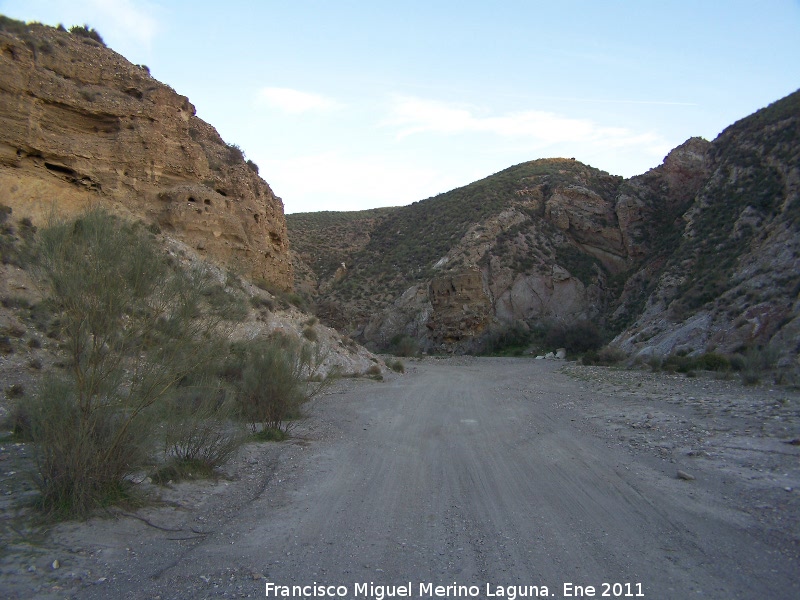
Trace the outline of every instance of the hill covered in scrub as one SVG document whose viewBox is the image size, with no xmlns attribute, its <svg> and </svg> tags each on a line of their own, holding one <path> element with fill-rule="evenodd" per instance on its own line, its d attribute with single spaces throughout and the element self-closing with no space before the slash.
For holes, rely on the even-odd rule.
<svg viewBox="0 0 800 600">
<path fill-rule="evenodd" d="M 464 187 L 403 207 L 383 210 L 367 219 L 365 213 L 289 214 L 287 222 L 295 250 L 307 266 L 306 282 L 317 280 L 313 290 L 322 318 L 377 348 L 388 348 L 400 338 L 413 338 L 422 349 L 447 352 L 482 351 L 510 332 L 515 339 L 530 339 L 532 334 L 581 323 L 630 354 L 663 356 L 675 352 L 738 352 L 750 347 L 773 346 L 785 364 L 797 360 L 800 256 L 798 222 L 800 93 L 795 93 L 729 127 L 713 142 L 694 137 L 672 151 L 659 167 L 626 180 L 570 159 L 542 159 L 520 164 Z M 322 253 L 307 240 L 333 240 Z"/>
</svg>

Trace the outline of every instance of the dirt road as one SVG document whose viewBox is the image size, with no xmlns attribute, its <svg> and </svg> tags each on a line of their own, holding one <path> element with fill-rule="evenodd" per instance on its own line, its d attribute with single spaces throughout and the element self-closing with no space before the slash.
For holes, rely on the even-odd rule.
<svg viewBox="0 0 800 600">
<path fill-rule="evenodd" d="M 412 597 L 536 597 L 636 597 L 652 599 L 713 598 L 800 598 L 796 489 L 785 486 L 771 493 L 793 499 L 769 524 L 760 522 L 746 497 L 754 490 L 705 461 L 630 447 L 614 428 L 615 418 L 632 402 L 560 373 L 555 362 L 502 359 L 428 359 L 389 382 L 345 382 L 317 402 L 294 441 L 284 446 L 254 446 L 234 481 L 186 485 L 172 507 L 148 509 L 135 518 L 68 526 L 58 532 L 62 572 L 71 568 L 77 573 L 75 583 L 40 587 L 39 597 L 141 598 L 264 597 L 266 585 L 340 586 L 337 597 L 379 598 L 382 591 L 409 591 Z M 787 444 L 787 478 L 798 478 L 795 449 Z M 682 407 L 659 406 L 660 414 L 681 415 Z M 677 470 L 685 470 L 694 480 L 676 478 Z M 436 595 L 436 586 L 457 586 Z M 384 588 L 356 588 L 371 582 Z M 638 402 L 639 410 L 655 410 Z"/>
</svg>

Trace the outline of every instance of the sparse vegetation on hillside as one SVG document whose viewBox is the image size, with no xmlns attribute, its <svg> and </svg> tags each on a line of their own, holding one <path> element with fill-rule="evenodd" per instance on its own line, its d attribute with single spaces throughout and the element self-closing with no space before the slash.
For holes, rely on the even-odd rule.
<svg viewBox="0 0 800 600">
<path fill-rule="evenodd" d="M 343 263 L 349 268 L 352 262 L 351 258 L 366 244 L 377 224 L 396 209 L 392 208 L 379 208 L 361 211 L 341 212 L 324 211 L 313 213 L 296 213 L 286 215 L 287 227 L 294 248 L 313 270 L 321 281 L 329 280 Z"/>
<path fill-rule="evenodd" d="M 554 251 L 543 240 L 559 235 L 552 224 L 544 219 L 543 207 L 535 208 L 526 197 L 530 193 L 544 198 L 559 186 L 579 183 L 587 186 L 603 197 L 612 200 L 621 180 L 573 160 L 553 159 L 523 163 L 466 186 L 407 206 L 354 213 L 319 213 L 287 216 L 287 220 L 295 249 L 315 271 L 321 282 L 331 282 L 317 301 L 335 310 L 324 310 L 320 314 L 329 323 L 340 325 L 366 318 L 391 302 L 410 286 L 436 275 L 435 264 L 460 242 L 470 228 L 484 223 L 513 207 L 524 221 L 504 230 L 493 240 L 491 252 L 520 272 L 530 272 L 545 261 L 554 260 Z M 561 242 L 559 256 L 587 285 L 595 275 L 594 266 L 598 261 L 565 242 Z M 457 257 L 447 268 L 468 267 L 462 257 Z M 347 271 L 334 281 L 332 277 L 342 263 L 346 263 Z M 350 318 L 335 317 L 344 313 Z M 333 320 L 326 317 L 329 312 L 334 316 Z"/>
<path fill-rule="evenodd" d="M 355 260 L 351 271 L 358 280 L 368 281 L 372 290 L 397 295 L 409 286 L 431 276 L 433 265 L 458 242 L 472 225 L 483 221 L 520 201 L 518 191 L 534 184 L 542 186 L 544 193 L 562 183 L 588 177 L 600 189 L 612 194 L 619 180 L 575 161 L 562 161 L 540 160 L 517 165 L 474 183 L 395 210 L 382 221 L 371 235 L 369 242 Z M 336 291 L 344 298 L 351 298 L 357 291 L 342 284 Z"/>
<path fill-rule="evenodd" d="M 255 422 L 287 432 L 286 419 L 297 416 L 299 407 L 321 384 L 308 382 L 320 357 L 309 348 L 287 339 L 257 339 L 234 348 L 237 365 L 222 361 L 228 341 L 229 322 L 241 319 L 245 300 L 212 280 L 207 270 L 186 268 L 160 250 L 153 234 L 140 223 L 128 223 L 96 208 L 71 221 L 57 222 L 37 232 L 31 227 L 26 230 L 27 249 L 20 253 L 16 247 L 19 237 L 13 236 L 15 255 L 26 259 L 21 264 L 35 273 L 48 297 L 36 304 L 11 297 L 3 298 L 3 307 L 15 310 L 36 328 L 43 327 L 59 349 L 61 367 L 46 372 L 39 385 L 30 390 L 17 383 L 5 391 L 16 403 L 11 415 L 16 439 L 33 441 L 40 509 L 55 517 L 85 516 L 98 507 L 132 499 L 133 477 L 150 472 L 157 483 L 210 475 L 231 457 L 243 440 L 243 424 Z M 270 408 L 255 421 L 252 409 L 257 396 L 257 406 Z M 41 347 L 37 337 L 31 337 L 30 348 Z M 14 341 L 11 351 L 22 342 Z"/>
<path fill-rule="evenodd" d="M 740 121 L 725 130 L 715 142 L 715 161 L 719 166 L 712 185 L 708 185 L 701 194 L 699 207 L 691 214 L 690 235 L 683 236 L 670 261 L 672 265 L 689 263 L 691 267 L 673 311 L 676 319 L 682 320 L 716 299 L 733 286 L 731 278 L 740 257 L 777 219 L 796 229 L 800 228 L 800 202 L 795 194 L 787 193 L 790 185 L 787 172 L 778 165 L 796 165 L 800 157 L 798 142 L 800 135 L 800 93 L 796 93 Z"/>
<path fill-rule="evenodd" d="M 69 28 L 69 32 L 74 35 L 95 41 L 101 45 L 105 46 L 105 43 L 99 33 L 93 28 L 85 24 L 83 25 L 75 25 Z"/>
</svg>

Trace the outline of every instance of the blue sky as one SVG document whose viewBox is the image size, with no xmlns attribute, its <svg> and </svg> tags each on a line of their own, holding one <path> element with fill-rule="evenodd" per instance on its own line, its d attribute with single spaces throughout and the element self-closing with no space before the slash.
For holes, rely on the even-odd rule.
<svg viewBox="0 0 800 600">
<path fill-rule="evenodd" d="M 260 167 L 260 173 L 282 199 L 287 213 L 317 210 L 353 210 L 410 203 L 471 182 L 518 163 L 539 158 L 568 156 L 617 175 L 632 176 L 659 165 L 668 151 L 693 135 L 713 139 L 729 124 L 800 88 L 800 0 L 524 1 L 268 1 L 0 0 L 0 13 L 23 20 L 67 25 L 87 23 L 98 30 L 108 45 L 134 63 L 148 65 L 153 76 L 191 99 L 200 117 L 216 127 L 226 142 L 238 144 Z"/>
</svg>

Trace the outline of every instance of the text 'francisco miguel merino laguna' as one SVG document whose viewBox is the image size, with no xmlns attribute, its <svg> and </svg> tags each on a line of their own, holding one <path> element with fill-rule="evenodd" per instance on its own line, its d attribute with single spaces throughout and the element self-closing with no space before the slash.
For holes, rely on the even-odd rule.
<svg viewBox="0 0 800 600">
<path fill-rule="evenodd" d="M 350 587 L 345 585 L 323 585 L 315 583 L 308 585 L 282 585 L 266 581 L 266 596 L 280 598 L 330 598 L 361 597 L 376 600 L 384 600 L 388 598 L 412 598 L 412 582 L 401 585 L 381 585 L 372 583 L 355 583 L 351 592 Z M 431 583 L 418 583 L 418 598 L 468 598 L 472 597 L 501 598 L 505 600 L 515 600 L 519 598 L 527 598 L 550 597 L 549 588 L 543 585 L 515 585 L 503 586 L 486 583 L 484 587 L 476 585 L 460 585 L 455 582 L 451 585 L 435 585 Z"/>
</svg>

